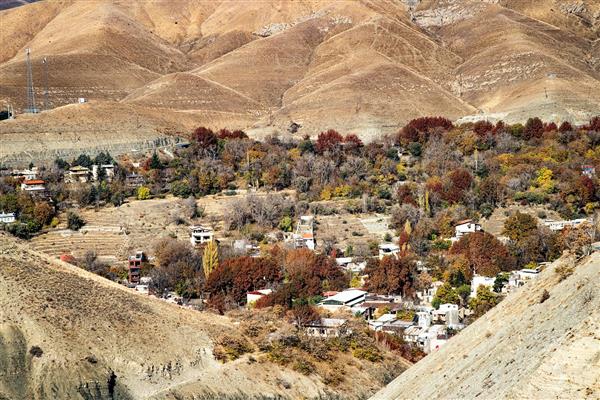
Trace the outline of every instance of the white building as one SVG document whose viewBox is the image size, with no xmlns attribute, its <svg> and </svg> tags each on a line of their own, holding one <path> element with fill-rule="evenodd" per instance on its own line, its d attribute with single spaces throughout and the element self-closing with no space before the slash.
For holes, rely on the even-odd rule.
<svg viewBox="0 0 600 400">
<path fill-rule="evenodd" d="M 481 286 L 493 287 L 495 281 L 495 277 L 488 277 L 476 275 L 474 275 L 472 280 L 471 283 L 471 290 L 470 297 L 475 297 L 477 293 L 477 289 Z"/>
<path fill-rule="evenodd" d="M 385 257 L 386 256 L 395 256 L 400 252 L 400 248 L 398 245 L 391 243 L 387 243 L 383 244 L 379 244 L 379 258 L 381 259 Z"/>
<path fill-rule="evenodd" d="M 566 220 L 557 221 L 551 220 L 546 220 L 542 223 L 552 231 L 562 231 L 566 227 L 576 227 L 586 222 L 590 222 L 587 219 L 583 218 L 582 219 Z"/>
<path fill-rule="evenodd" d="M 214 238 L 214 231 L 210 228 L 199 225 L 197 226 L 190 226 L 190 241 L 193 246 L 204 244 L 213 240 Z"/>
<path fill-rule="evenodd" d="M 437 321 L 441 321 L 445 323 L 445 325 L 451 328 L 462 328 L 463 326 L 460 322 L 460 316 L 461 318 L 459 307 L 458 305 L 449 303 L 447 304 L 441 304 L 438 310 L 434 310 L 433 313 Z"/>
<path fill-rule="evenodd" d="M 89 168 L 77 165 L 70 168 L 67 175 L 66 180 L 69 183 L 78 183 L 76 182 L 84 183 L 88 182 L 90 177 L 90 172 Z"/>
<path fill-rule="evenodd" d="M 37 178 L 38 172 L 38 168 L 34 166 L 30 169 L 18 170 L 14 170 L 12 171 L 11 176 L 19 178 L 23 178 L 26 180 L 33 180 Z"/>
<path fill-rule="evenodd" d="M 478 232 L 482 230 L 481 225 L 477 223 L 470 219 L 459 221 L 455 226 L 455 236 L 451 240 L 455 241 L 458 240 L 465 235 L 472 233 Z"/>
<path fill-rule="evenodd" d="M 272 289 L 259 289 L 261 290 L 250 291 L 252 292 L 247 292 L 246 301 L 246 303 L 247 307 L 251 307 L 260 299 L 271 294 L 272 293 Z"/>
<path fill-rule="evenodd" d="M 443 281 L 434 281 L 429 288 L 418 291 L 416 293 L 417 298 L 418 298 L 425 303 L 431 304 L 432 301 L 439 287 L 443 285 Z"/>
<path fill-rule="evenodd" d="M 336 259 L 337 265 L 346 270 L 355 273 L 359 273 L 363 272 L 365 268 L 367 263 L 366 261 L 360 262 L 355 262 L 352 257 L 341 257 Z"/>
<path fill-rule="evenodd" d="M 16 219 L 15 213 L 0 213 L 0 223 L 11 224 L 9 223 L 13 223 L 17 220 Z"/>
<path fill-rule="evenodd" d="M 98 181 L 98 173 L 100 169 L 104 171 L 106 179 L 106 180 L 110 182 L 114 176 L 115 165 L 111 164 L 104 164 L 102 165 L 93 165 L 92 168 L 92 176 L 94 181 Z"/>
<path fill-rule="evenodd" d="M 354 289 L 349 289 L 344 291 L 340 292 L 333 296 L 327 298 L 322 301 L 318 305 L 323 308 L 329 311 L 333 312 L 338 311 L 344 309 L 348 310 L 363 303 L 365 300 L 367 292 L 362 290 Z"/>
<path fill-rule="evenodd" d="M 351 333 L 351 331 L 347 326 L 347 320 L 343 319 L 331 318 L 323 318 L 317 322 L 311 323 L 305 326 L 305 331 L 309 336 L 316 337 L 326 338 L 333 337 L 338 337 L 346 335 Z"/>
<path fill-rule="evenodd" d="M 311 250 L 315 250 L 314 225 L 314 216 L 301 216 L 297 225 L 296 231 L 293 235 L 294 245 L 295 248 L 307 248 Z"/>
<path fill-rule="evenodd" d="M 21 190 L 22 190 L 30 192 L 43 192 L 46 190 L 45 185 L 45 181 L 37 179 L 32 179 L 34 180 L 26 180 L 21 183 Z"/>
</svg>

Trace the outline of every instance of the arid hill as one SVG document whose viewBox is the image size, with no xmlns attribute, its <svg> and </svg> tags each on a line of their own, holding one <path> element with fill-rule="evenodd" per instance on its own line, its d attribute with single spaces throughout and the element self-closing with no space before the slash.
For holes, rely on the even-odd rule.
<svg viewBox="0 0 600 400">
<path fill-rule="evenodd" d="M 0 232 L 0 400 L 89 399 L 177 399 L 181 400 L 210 399 L 295 399 L 364 398 L 382 385 L 379 375 L 387 371 L 383 366 L 342 354 L 345 373 L 352 377 L 334 388 L 328 387 L 317 374 L 304 375 L 291 369 L 272 363 L 258 351 L 223 364 L 214 357 L 216 344 L 223 336 L 241 337 L 240 322 L 229 317 L 190 310 L 144 295 L 46 255 L 30 250 L 29 245 Z M 396 362 L 390 352 L 386 359 Z"/>
<path fill-rule="evenodd" d="M 600 255 L 596 253 L 578 263 L 564 257 L 541 273 L 539 280 L 528 284 L 509 296 L 497 306 L 456 336 L 443 348 L 427 357 L 409 369 L 371 399 L 375 400 L 410 399 L 418 398 L 439 399 L 457 398 L 466 399 L 548 399 L 553 398 L 576 399 L 597 399 L 600 395 L 600 285 L 598 279 L 600 272 Z M 544 289 L 550 296 L 544 301 Z"/>
<path fill-rule="evenodd" d="M 356 133 L 367 139 L 395 131 L 411 118 L 438 113 L 454 119 L 465 116 L 501 118 L 514 123 L 534 114 L 547 119 L 583 122 L 600 109 L 600 57 L 598 53 L 600 18 L 600 3 L 592 0 L 565 1 L 553 0 L 402 0 L 326 1 L 322 0 L 216 1 L 187 0 L 131 1 L 107 0 L 58 0 L 38 2 L 0 12 L 0 31 L 4 44 L 0 52 L 0 103 L 10 103 L 20 112 L 26 105 L 24 48 L 31 48 L 38 107 L 43 105 L 46 77 L 41 59 L 48 58 L 47 80 L 50 109 L 75 102 L 81 97 L 108 102 L 116 110 L 127 104 L 140 105 L 161 113 L 183 111 L 199 126 L 243 128 L 258 136 L 273 132 L 286 133 L 292 121 L 302 125 L 298 133 L 314 135 L 327 128 Z M 0 134 L 14 133 L 15 125 L 1 125 Z M 16 125 L 30 126 L 30 121 L 17 119 Z M 115 133 L 121 134 L 125 129 L 114 126 Z"/>
</svg>

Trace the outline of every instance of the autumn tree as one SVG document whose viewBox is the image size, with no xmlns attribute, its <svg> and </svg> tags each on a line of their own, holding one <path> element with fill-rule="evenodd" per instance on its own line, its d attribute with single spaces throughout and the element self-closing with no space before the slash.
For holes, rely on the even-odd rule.
<svg viewBox="0 0 600 400">
<path fill-rule="evenodd" d="M 281 277 L 281 271 L 276 262 L 272 259 L 268 257 L 257 257 L 241 256 L 227 259 L 223 261 L 215 268 L 207 279 L 206 284 L 206 290 L 210 293 L 209 304 L 214 305 L 222 303 L 223 299 L 229 297 L 237 304 L 241 304 L 245 299 L 246 293 L 250 291 L 267 288 L 280 281 Z"/>
<path fill-rule="evenodd" d="M 528 214 L 522 213 L 518 211 L 506 220 L 504 224 L 503 234 L 513 241 L 517 242 L 525 237 L 529 236 L 532 232 L 536 231 L 538 227 L 536 218 Z"/>
<path fill-rule="evenodd" d="M 203 281 L 202 262 L 200 257 L 194 250 L 189 243 L 170 238 L 158 239 L 154 245 L 154 252 L 156 260 L 156 267 L 151 272 L 153 290 L 161 295 L 166 289 L 175 290 L 179 295 L 187 297 L 199 296 Z"/>
<path fill-rule="evenodd" d="M 544 130 L 544 125 L 542 121 L 537 117 L 529 118 L 526 123 L 524 128 L 523 135 L 523 139 L 528 140 L 534 138 L 539 138 L 543 136 Z"/>
<path fill-rule="evenodd" d="M 473 130 L 479 137 L 483 137 L 489 133 L 493 133 L 494 125 L 492 125 L 489 121 L 485 120 L 481 120 L 476 122 L 473 126 Z"/>
<path fill-rule="evenodd" d="M 506 246 L 492 235 L 486 232 L 476 232 L 461 237 L 451 248 L 450 253 L 454 255 L 462 255 L 467 260 L 469 269 L 475 274 L 492 277 L 502 271 L 511 271 L 514 267 L 515 263 Z"/>
<path fill-rule="evenodd" d="M 218 248 L 216 243 L 213 239 L 206 244 L 203 253 L 202 262 L 203 266 L 203 270 L 205 278 L 209 278 L 212 273 L 218 266 L 219 261 L 218 260 Z"/>
<path fill-rule="evenodd" d="M 364 285 L 368 291 L 378 293 L 390 295 L 397 294 L 410 297 L 414 294 L 416 283 L 416 266 L 413 258 L 407 257 L 402 257 L 398 258 L 391 256 L 387 256 L 380 260 L 374 259 L 369 260 L 365 269 L 365 273 L 368 277 Z"/>
<path fill-rule="evenodd" d="M 365 145 L 363 143 L 360 139 L 356 134 L 348 134 L 344 139 L 344 149 L 349 152 L 356 152 Z"/>
<path fill-rule="evenodd" d="M 558 129 L 559 132 L 561 133 L 572 132 L 573 130 L 573 126 L 567 121 L 565 121 L 561 123 Z"/>
<path fill-rule="evenodd" d="M 322 154 L 327 151 L 332 151 L 339 150 L 344 140 L 341 134 L 334 130 L 330 129 L 325 132 L 321 132 L 318 136 L 316 144 L 316 148 L 318 152 Z"/>
<path fill-rule="evenodd" d="M 433 132 L 438 131 L 447 131 L 453 128 L 453 125 L 451 121 L 443 117 L 421 117 L 410 121 L 407 125 L 402 128 L 398 135 L 398 141 L 405 145 L 412 142 L 418 142 L 422 144 L 426 143 Z"/>
</svg>

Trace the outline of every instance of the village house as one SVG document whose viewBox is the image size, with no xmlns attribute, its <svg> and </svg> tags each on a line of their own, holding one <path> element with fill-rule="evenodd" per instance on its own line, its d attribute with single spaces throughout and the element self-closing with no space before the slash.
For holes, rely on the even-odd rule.
<svg viewBox="0 0 600 400">
<path fill-rule="evenodd" d="M 455 226 L 455 234 L 453 238 L 451 238 L 452 241 L 456 241 L 467 234 L 482 231 L 481 225 L 477 223 L 470 219 L 459 221 Z"/>
<path fill-rule="evenodd" d="M 384 244 L 380 244 L 379 247 L 379 258 L 381 259 L 385 257 L 386 256 L 398 256 L 396 255 L 400 252 L 400 248 L 398 245 L 391 243 L 386 243 Z"/>
<path fill-rule="evenodd" d="M 329 311 L 333 312 L 341 310 L 350 310 L 354 307 L 360 306 L 365 300 L 367 292 L 361 290 L 355 289 L 350 289 L 340 292 L 333 296 L 326 298 L 317 305 Z"/>
<path fill-rule="evenodd" d="M 431 304 L 432 301 L 439 287 L 443 285 L 443 281 L 435 281 L 431 283 L 430 287 L 416 292 L 416 295 L 418 299 L 427 304 Z"/>
<path fill-rule="evenodd" d="M 8 224 L 13 223 L 16 221 L 16 217 L 15 213 L 0 213 L 0 223 L 3 223 Z"/>
<path fill-rule="evenodd" d="M 314 251 L 315 249 L 314 226 L 314 216 L 301 216 L 297 225 L 296 231 L 293 235 L 293 242 L 295 248 L 307 248 Z"/>
<path fill-rule="evenodd" d="M 272 293 L 272 289 L 262 289 L 258 290 L 247 292 L 246 297 L 246 303 L 247 307 L 253 307 L 256 302 L 260 299 L 269 295 Z"/>
<path fill-rule="evenodd" d="M 199 225 L 195 226 L 190 226 L 190 241 L 193 246 L 201 245 L 209 242 L 214 239 L 214 233 L 213 229 Z"/>
<path fill-rule="evenodd" d="M 441 304 L 438 310 L 432 310 L 432 321 L 439 324 L 443 324 L 450 328 L 455 329 L 461 329 L 465 326 L 460 322 L 464 319 L 464 315 L 465 309 L 455 304 Z"/>
<path fill-rule="evenodd" d="M 512 271 L 509 278 L 508 283 L 504 289 L 503 287 L 503 292 L 509 292 L 517 288 L 524 286 L 527 281 L 534 279 L 538 277 L 542 267 L 538 267 L 534 269 L 524 269 Z"/>
<path fill-rule="evenodd" d="M 110 182 L 114 176 L 115 166 L 112 164 L 104 164 L 102 165 L 94 165 L 93 164 L 91 174 L 92 172 L 92 177 L 94 181 L 97 181 L 99 176 L 99 171 L 102 170 L 104 171 L 104 177 L 105 175 L 107 181 Z"/>
<path fill-rule="evenodd" d="M 136 188 L 145 184 L 145 180 L 144 177 L 138 174 L 134 173 L 126 175 L 125 179 L 125 183 L 126 187 L 132 189 L 132 188 Z"/>
<path fill-rule="evenodd" d="M 29 169 L 19 170 L 12 170 L 12 171 L 10 175 L 15 178 L 21 178 L 25 180 L 33 180 L 37 178 L 39 172 L 38 167 L 33 167 Z"/>
<path fill-rule="evenodd" d="M 323 338 L 337 337 L 341 337 L 350 334 L 352 331 L 348 328 L 346 319 L 329 318 L 322 318 L 322 320 L 307 324 L 304 328 L 305 331 L 308 336 Z"/>
<path fill-rule="evenodd" d="M 236 253 L 253 257 L 260 257 L 260 247 L 256 245 L 245 239 L 241 239 L 233 241 L 233 248 Z"/>
<path fill-rule="evenodd" d="M 448 338 L 446 326 L 442 325 L 433 325 L 425 331 L 420 333 L 417 340 L 417 345 L 422 348 L 423 351 L 428 354 L 434 351 L 438 350 L 447 342 Z"/>
<path fill-rule="evenodd" d="M 136 284 L 140 283 L 140 280 L 142 264 L 147 260 L 145 253 L 141 251 L 137 251 L 135 255 L 128 257 L 128 282 L 132 284 Z"/>
<path fill-rule="evenodd" d="M 353 257 L 340 257 L 336 259 L 336 264 L 345 270 L 355 273 L 362 273 L 367 263 L 366 261 L 358 262 L 354 261 Z"/>
<path fill-rule="evenodd" d="M 90 172 L 89 168 L 77 165 L 72 167 L 68 170 L 67 175 L 65 181 L 68 183 L 85 183 L 89 181 L 90 177 Z"/>
<path fill-rule="evenodd" d="M 38 179 L 34 179 L 32 180 L 26 180 L 21 183 L 21 190 L 23 190 L 29 192 L 33 194 L 39 193 L 40 194 L 44 193 L 46 189 L 45 186 L 45 181 L 43 180 Z"/>
<path fill-rule="evenodd" d="M 566 220 L 554 221 L 556 220 L 546 220 L 542 223 L 552 231 L 562 231 L 566 227 L 577 227 L 586 222 L 590 222 L 587 219 L 583 218 L 582 219 Z"/>
</svg>

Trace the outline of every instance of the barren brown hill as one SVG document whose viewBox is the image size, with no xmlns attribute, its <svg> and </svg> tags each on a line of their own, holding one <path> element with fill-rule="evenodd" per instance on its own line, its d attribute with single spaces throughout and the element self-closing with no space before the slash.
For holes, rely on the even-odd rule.
<svg viewBox="0 0 600 400">
<path fill-rule="evenodd" d="M 363 398 L 381 385 L 377 371 L 381 366 L 356 359 L 344 361 L 346 371 L 352 378 L 330 390 L 316 374 L 307 376 L 288 368 L 273 364 L 256 352 L 255 358 L 246 356 L 224 364 L 216 360 L 213 354 L 216 342 L 225 335 L 239 336 L 242 330 L 234 320 L 209 313 L 193 311 L 144 295 L 70 265 L 31 250 L 26 245 L 0 232 L 0 400 L 81 399 L 93 400 L 108 399 L 251 399 L 344 398 L 352 399 Z"/>
<path fill-rule="evenodd" d="M 600 285 L 598 278 L 600 271 L 600 255 L 597 253 L 579 262 L 571 258 L 562 258 L 542 272 L 538 280 L 530 283 L 511 294 L 497 306 L 453 338 L 441 349 L 417 363 L 371 399 L 375 400 L 388 400 L 421 398 L 436 399 L 551 399 L 596 399 L 600 397 Z M 545 289 L 550 296 L 546 299 L 542 298 Z"/>
<path fill-rule="evenodd" d="M 181 0 L 176 1 L 58 0 L 38 2 L 0 12 L 0 34 L 5 44 L 0 52 L 0 104 L 10 103 L 20 112 L 26 105 L 24 49 L 31 48 L 35 88 L 39 107 L 42 103 L 45 81 L 42 58 L 48 58 L 49 107 L 58 107 L 75 102 L 80 97 L 111 102 L 115 110 L 127 103 L 146 107 L 161 113 L 184 110 L 197 126 L 243 128 L 256 135 L 274 132 L 285 134 L 293 121 L 302 125 L 298 134 L 315 135 L 328 128 L 357 133 L 367 139 L 394 132 L 409 119 L 426 114 L 439 114 L 455 119 L 465 116 L 501 118 L 514 123 L 536 114 L 548 120 L 583 122 L 600 110 L 600 58 L 598 54 L 600 3 L 594 0 L 567 1 L 549 0 L 415 0 L 269 1 Z M 17 122 L 20 131 L 38 134 L 28 118 Z M 6 144 L 3 133 L 14 133 L 15 125 L 0 125 L 0 140 Z"/>
</svg>

